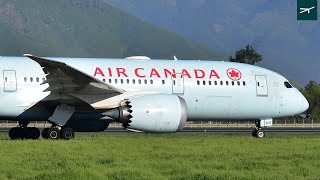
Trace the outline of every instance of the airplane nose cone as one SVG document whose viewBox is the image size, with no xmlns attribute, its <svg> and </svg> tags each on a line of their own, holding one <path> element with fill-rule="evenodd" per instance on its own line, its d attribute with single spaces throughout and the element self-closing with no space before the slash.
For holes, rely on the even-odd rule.
<svg viewBox="0 0 320 180">
<path fill-rule="evenodd" d="M 305 112 L 309 107 L 309 103 L 305 97 L 303 95 L 302 97 L 302 105 L 301 112 Z"/>
</svg>

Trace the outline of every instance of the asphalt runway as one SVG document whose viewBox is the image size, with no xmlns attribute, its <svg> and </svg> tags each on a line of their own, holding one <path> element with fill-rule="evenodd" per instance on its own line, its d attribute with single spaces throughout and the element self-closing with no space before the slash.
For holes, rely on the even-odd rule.
<svg viewBox="0 0 320 180">
<path fill-rule="evenodd" d="M 201 128 L 186 128 L 179 132 L 176 133 L 203 133 L 207 132 L 225 133 L 231 133 L 248 132 L 252 132 L 253 130 L 254 129 L 244 128 L 213 128 L 207 129 Z M 290 132 L 291 133 L 320 133 L 320 128 L 267 128 L 263 130 L 266 132 L 286 133 Z M 111 129 L 108 129 L 104 132 L 128 132 L 127 130 L 121 129 L 109 128 Z"/>
<path fill-rule="evenodd" d="M 212 128 L 208 129 L 200 128 L 186 128 L 179 132 L 176 133 L 180 133 L 225 133 L 231 133 L 248 132 L 252 132 L 253 130 L 254 129 L 244 128 Z M 263 130 L 266 132 L 285 133 L 320 133 L 320 128 L 267 128 Z M 128 132 L 127 130 L 119 128 L 112 128 L 105 130 L 105 132 Z M 6 128 L 2 128 L 1 127 L 0 132 L 7 132 L 10 130 Z"/>
</svg>

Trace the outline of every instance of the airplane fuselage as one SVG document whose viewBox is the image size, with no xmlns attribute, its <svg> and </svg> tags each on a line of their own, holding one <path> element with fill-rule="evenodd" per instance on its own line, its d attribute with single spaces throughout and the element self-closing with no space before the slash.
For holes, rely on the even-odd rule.
<svg viewBox="0 0 320 180">
<path fill-rule="evenodd" d="M 157 60 L 137 60 L 115 59 L 71 58 L 48 58 L 56 61 L 63 62 L 103 82 L 126 92 L 137 92 L 152 93 L 175 94 L 185 99 L 188 109 L 188 120 L 231 120 L 254 119 L 263 119 L 290 116 L 305 111 L 308 106 L 307 101 L 296 88 L 288 86 L 286 88 L 287 79 L 277 73 L 260 67 L 243 64 L 213 61 Z M 39 64 L 26 57 L 1 57 L 0 60 L 0 94 L 2 105 L 0 109 L 0 119 L 5 120 L 19 120 L 21 114 L 29 107 L 47 97 L 51 91 L 45 92 L 43 91 L 48 88 L 48 84 L 40 84 L 46 79 L 44 71 Z M 23 116 L 24 119 L 35 120 L 47 120 L 52 114 L 52 110 L 44 109 L 39 108 L 37 112 Z"/>
</svg>

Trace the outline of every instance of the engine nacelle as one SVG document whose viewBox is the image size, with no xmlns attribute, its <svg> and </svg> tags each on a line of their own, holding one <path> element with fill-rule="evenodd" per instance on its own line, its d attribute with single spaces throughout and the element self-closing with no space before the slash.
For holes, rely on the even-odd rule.
<svg viewBox="0 0 320 180">
<path fill-rule="evenodd" d="M 187 120 L 187 106 L 185 100 L 179 96 L 166 94 L 151 94 L 147 95 L 134 96 L 127 99 L 119 109 L 120 113 L 119 121 L 122 122 L 124 127 L 129 130 L 133 130 L 147 132 L 176 132 L 181 130 L 184 126 Z"/>
</svg>

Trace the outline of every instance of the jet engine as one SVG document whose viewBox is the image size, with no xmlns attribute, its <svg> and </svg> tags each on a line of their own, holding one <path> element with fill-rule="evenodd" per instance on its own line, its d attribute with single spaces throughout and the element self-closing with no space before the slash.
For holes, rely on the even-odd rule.
<svg viewBox="0 0 320 180">
<path fill-rule="evenodd" d="M 181 130 L 184 126 L 186 122 L 187 118 L 187 106 L 185 100 L 179 96 L 167 94 L 151 94 L 147 95 L 142 95 L 130 97 L 122 102 L 120 107 L 112 110 L 106 111 L 103 115 L 113 118 L 122 123 L 124 128 L 132 131 L 153 132 L 163 133 L 166 132 L 176 132 Z"/>
</svg>

